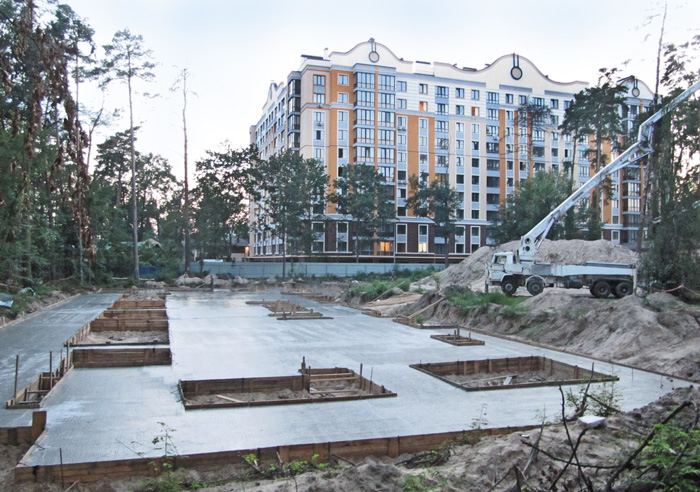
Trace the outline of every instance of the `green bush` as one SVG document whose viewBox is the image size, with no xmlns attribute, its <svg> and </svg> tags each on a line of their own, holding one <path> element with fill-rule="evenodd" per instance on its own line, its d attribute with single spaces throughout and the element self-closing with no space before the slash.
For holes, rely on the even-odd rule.
<svg viewBox="0 0 700 492">
<path fill-rule="evenodd" d="M 486 307 L 492 304 L 496 305 L 507 306 L 503 311 L 505 316 L 513 316 L 518 313 L 524 312 L 524 308 L 518 308 L 519 304 L 523 302 L 525 298 L 510 297 L 499 291 L 486 293 L 474 292 L 465 288 L 460 288 L 452 287 L 445 291 L 445 294 L 450 303 L 458 307 L 464 315 L 471 309 L 477 307 Z"/>
</svg>

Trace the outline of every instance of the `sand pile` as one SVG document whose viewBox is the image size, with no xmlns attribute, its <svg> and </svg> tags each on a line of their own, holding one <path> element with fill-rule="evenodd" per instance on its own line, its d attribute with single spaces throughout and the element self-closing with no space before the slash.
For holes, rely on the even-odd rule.
<svg viewBox="0 0 700 492">
<path fill-rule="evenodd" d="M 574 240 L 544 241 L 538 253 L 537 258 L 539 262 L 548 263 L 558 263 L 579 264 L 591 261 L 637 264 L 639 260 L 638 255 L 632 250 L 602 239 L 595 241 Z M 477 291 L 483 291 L 486 277 L 486 270 L 494 252 L 515 251 L 519 248 L 519 241 L 512 241 L 495 247 L 484 246 L 480 248 L 469 257 L 460 263 L 451 266 L 438 274 L 441 289 L 450 285 L 457 285 L 467 287 Z M 412 284 L 411 290 L 434 290 L 439 286 L 433 277 L 429 277 Z"/>
</svg>

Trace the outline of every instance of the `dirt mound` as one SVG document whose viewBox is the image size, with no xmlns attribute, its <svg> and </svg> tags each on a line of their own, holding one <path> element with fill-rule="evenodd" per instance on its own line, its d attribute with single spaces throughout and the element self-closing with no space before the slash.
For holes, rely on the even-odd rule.
<svg viewBox="0 0 700 492">
<path fill-rule="evenodd" d="M 579 264 L 591 261 L 636 264 L 639 260 L 638 255 L 633 251 L 605 240 L 590 241 L 578 240 L 562 240 L 556 241 L 544 240 L 537 256 L 538 261 L 545 263 L 560 263 Z M 515 251 L 519 248 L 519 241 L 513 241 L 495 247 L 483 246 L 474 253 L 460 263 L 452 266 L 437 274 L 441 288 L 453 285 L 468 287 L 473 290 L 484 291 L 487 267 L 494 252 Z M 433 290 L 437 288 L 437 284 L 434 278 L 429 277 L 417 282 L 412 285 L 412 290 L 423 289 Z"/>
<path fill-rule="evenodd" d="M 493 306 L 460 309 L 446 301 L 424 315 L 446 323 L 458 323 L 466 328 L 506 335 L 626 364 L 700 381 L 700 308 L 684 304 L 668 294 L 654 294 L 644 298 L 630 296 L 620 299 L 596 299 L 585 292 L 560 289 L 547 289 L 540 295 L 525 299 L 516 309 Z"/>
</svg>

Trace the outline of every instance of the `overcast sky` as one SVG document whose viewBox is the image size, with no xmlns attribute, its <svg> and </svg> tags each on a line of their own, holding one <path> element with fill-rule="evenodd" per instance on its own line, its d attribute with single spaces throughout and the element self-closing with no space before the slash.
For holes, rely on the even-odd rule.
<svg viewBox="0 0 700 492">
<path fill-rule="evenodd" d="M 116 31 L 126 28 L 143 36 L 145 47 L 151 50 L 157 64 L 155 82 L 137 84 L 139 90 L 160 94 L 156 100 L 135 99 L 135 122 L 142 127 L 136 147 L 141 152 L 159 154 L 169 160 L 177 177 L 183 177 L 182 97 L 169 91 L 182 67 L 190 72 L 189 88 L 196 94 L 189 97 L 187 114 L 190 167 L 209 150 L 218 150 L 227 139 L 235 149 L 249 144 L 249 127 L 259 120 L 270 82 L 285 80 L 288 73 L 300 67 L 300 54 L 323 55 L 324 49 L 343 52 L 372 37 L 406 60 L 438 61 L 481 69 L 502 55 L 515 52 L 533 61 L 544 74 L 557 81 L 583 80 L 595 84 L 599 67 L 619 67 L 624 75 L 634 74 L 654 88 L 656 53 L 664 2 L 655 0 L 525 0 L 476 1 L 468 0 L 359 0 L 342 2 L 309 0 L 65 0 L 94 30 L 97 45 L 108 44 Z M 700 0 L 667 0 L 666 41 L 681 43 L 700 33 Z M 106 135 L 129 128 L 125 86 L 111 87 L 106 106 L 123 109 L 123 117 L 95 140 L 100 143 Z"/>
</svg>

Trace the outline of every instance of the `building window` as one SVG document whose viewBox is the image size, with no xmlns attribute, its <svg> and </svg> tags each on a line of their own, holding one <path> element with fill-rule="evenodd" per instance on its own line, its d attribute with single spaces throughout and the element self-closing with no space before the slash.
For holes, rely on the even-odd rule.
<svg viewBox="0 0 700 492">
<path fill-rule="evenodd" d="M 435 89 L 435 93 L 436 97 L 447 98 L 449 97 L 448 87 L 444 86 L 436 86 Z"/>
<path fill-rule="evenodd" d="M 404 116 L 401 116 L 397 117 L 398 130 L 403 130 L 405 131 L 407 127 L 407 118 Z"/>
<path fill-rule="evenodd" d="M 456 141 L 456 148 L 459 150 L 463 150 L 464 148 L 464 140 L 458 139 Z"/>
<path fill-rule="evenodd" d="M 428 120 L 425 118 L 420 118 L 419 121 L 419 128 L 422 129 L 427 129 L 428 127 Z"/>
<path fill-rule="evenodd" d="M 499 160 L 495 159 L 487 159 L 487 166 L 486 166 L 488 171 L 496 171 L 500 170 L 500 164 Z"/>
<path fill-rule="evenodd" d="M 344 74 L 338 74 L 338 85 L 348 85 L 349 79 L 348 80 L 348 75 Z"/>
<path fill-rule="evenodd" d="M 559 100 L 557 99 L 551 99 L 550 102 L 550 107 L 553 109 L 558 109 L 559 107 Z"/>
<path fill-rule="evenodd" d="M 401 163 L 406 163 L 407 161 L 407 153 L 405 152 L 398 152 L 398 162 Z M 405 137 L 404 135 L 403 137 Z"/>
<path fill-rule="evenodd" d="M 505 96 L 505 100 L 506 104 L 513 104 L 513 99 L 514 101 L 513 94 L 506 94 Z"/>
<path fill-rule="evenodd" d="M 336 222 L 336 250 L 341 253 L 348 252 L 348 222 Z"/>
<path fill-rule="evenodd" d="M 499 94 L 496 92 L 487 92 L 487 101 L 488 103 L 497 104 L 499 103 Z"/>
<path fill-rule="evenodd" d="M 373 89 L 374 87 L 374 73 L 357 72 L 355 75 L 356 79 L 356 86 L 360 88 L 364 88 Z"/>
<path fill-rule="evenodd" d="M 589 176 L 589 172 L 590 170 L 588 166 L 579 166 L 579 176 L 582 177 L 587 177 Z"/>
<path fill-rule="evenodd" d="M 472 107 L 471 110 L 471 115 L 477 117 L 481 116 L 480 115 L 480 112 L 478 107 Z"/>
<path fill-rule="evenodd" d="M 397 84 L 397 91 L 402 92 L 407 92 L 407 82 L 405 81 L 398 81 Z"/>
<path fill-rule="evenodd" d="M 448 166 L 448 156 L 444 155 L 439 155 L 435 157 L 437 157 L 437 160 L 436 165 L 444 167 Z"/>
<path fill-rule="evenodd" d="M 478 193 L 472 193 L 471 196 L 471 201 L 475 203 L 481 202 L 480 201 L 480 194 Z"/>
<path fill-rule="evenodd" d="M 554 157 L 558 157 L 558 148 L 552 148 L 551 151 L 551 155 L 554 159 Z"/>
<path fill-rule="evenodd" d="M 398 109 L 406 109 L 407 107 L 407 100 L 405 99 L 398 99 L 397 101 L 397 105 Z"/>
<path fill-rule="evenodd" d="M 316 104 L 325 104 L 325 94 L 321 94 L 315 93 L 313 95 L 313 102 Z"/>
<path fill-rule="evenodd" d="M 395 132 L 392 130 L 379 130 L 379 144 L 384 145 L 394 145 L 395 141 Z"/>
<path fill-rule="evenodd" d="M 437 114 L 446 115 L 448 114 L 448 105 L 443 103 L 438 103 L 437 106 Z"/>
<path fill-rule="evenodd" d="M 479 158 L 472 158 L 472 168 L 479 168 L 480 166 L 480 162 Z"/>
<path fill-rule="evenodd" d="M 338 93 L 338 102 L 341 103 L 347 104 L 348 102 L 348 93 Z"/>
<path fill-rule="evenodd" d="M 460 133 L 464 133 L 464 123 L 462 122 L 457 122 L 455 126 L 457 132 Z"/>
<path fill-rule="evenodd" d="M 399 135 L 398 136 L 398 145 L 403 146 L 407 145 L 407 137 L 405 134 L 401 134 Z"/>
<path fill-rule="evenodd" d="M 551 117 L 551 124 L 557 126 L 559 125 L 559 116 L 557 115 L 550 115 Z"/>
<path fill-rule="evenodd" d="M 545 99 L 542 97 L 533 97 L 532 100 L 533 104 L 537 106 L 545 106 Z"/>
<path fill-rule="evenodd" d="M 428 155 L 426 154 L 419 154 L 419 164 L 422 165 L 427 165 L 428 163 Z"/>
<path fill-rule="evenodd" d="M 497 120 L 498 118 L 498 110 L 496 109 L 487 109 L 487 117 L 488 119 Z"/>
<path fill-rule="evenodd" d="M 487 178 L 487 182 L 486 186 L 492 188 L 499 188 L 500 184 L 500 178 L 498 177 L 492 176 L 488 176 Z"/>
<path fill-rule="evenodd" d="M 421 84 L 423 83 L 419 84 L 419 93 L 422 94 L 428 94 L 428 85 L 426 84 Z"/>
<path fill-rule="evenodd" d="M 464 184 L 464 175 L 462 174 L 457 174 L 456 177 L 456 183 L 459 184 Z"/>
<path fill-rule="evenodd" d="M 480 125 L 478 124 L 473 124 L 471 125 L 472 129 L 472 134 L 479 134 L 480 130 Z"/>
<path fill-rule="evenodd" d="M 456 159 L 456 166 L 459 167 L 463 167 L 464 165 L 464 157 L 460 156 L 457 156 Z M 459 174 L 457 182 L 459 183 Z M 463 175 L 462 178 L 463 180 Z"/>
<path fill-rule="evenodd" d="M 486 134 L 487 136 L 498 137 L 499 133 L 499 131 L 498 126 L 494 125 L 487 125 L 486 128 Z"/>
<path fill-rule="evenodd" d="M 486 149 L 487 153 L 498 153 L 499 151 L 499 146 L 498 142 L 487 142 L 487 146 Z"/>
<path fill-rule="evenodd" d="M 342 141 L 346 141 L 348 138 L 348 131 L 346 130 L 338 130 L 338 140 Z"/>
<path fill-rule="evenodd" d="M 436 147 L 437 149 L 448 150 L 449 148 L 449 139 L 447 138 L 436 138 Z"/>
<path fill-rule="evenodd" d="M 540 129 L 535 129 L 533 132 L 533 140 L 536 141 L 544 141 L 544 131 Z"/>
<path fill-rule="evenodd" d="M 480 181 L 480 177 L 478 175 L 474 175 L 473 177 L 472 175 L 472 179 L 471 181 L 472 185 L 474 185 L 478 186 Z"/>
<path fill-rule="evenodd" d="M 554 141 L 558 141 L 559 139 L 559 133 L 557 132 L 551 132 L 551 140 Z"/>
<path fill-rule="evenodd" d="M 480 92 L 481 91 L 472 89 L 471 92 L 471 99 L 474 100 L 479 100 L 480 96 Z"/>
<path fill-rule="evenodd" d="M 463 99 L 465 97 L 465 93 L 464 88 L 456 88 L 455 91 L 455 97 Z"/>
<path fill-rule="evenodd" d="M 394 91 L 395 85 L 395 78 L 393 75 L 389 75 L 379 74 L 379 90 L 385 90 Z"/>
<path fill-rule="evenodd" d="M 472 150 L 474 151 L 478 151 L 479 149 L 479 142 L 477 141 L 472 141 Z"/>
<path fill-rule="evenodd" d="M 419 146 L 422 147 L 427 147 L 427 143 L 428 141 L 426 136 L 420 136 L 419 139 Z"/>
<path fill-rule="evenodd" d="M 428 110 L 428 102 L 426 101 L 420 101 L 419 104 L 419 109 L 420 111 L 427 112 Z"/>
<path fill-rule="evenodd" d="M 379 108 L 386 108 L 393 109 L 395 106 L 395 98 L 394 94 L 380 93 L 379 96 Z"/>
<path fill-rule="evenodd" d="M 318 87 L 325 87 L 325 76 L 323 75 L 313 75 L 313 80 L 315 88 Z"/>
<path fill-rule="evenodd" d="M 522 105 L 527 105 L 528 101 L 527 100 L 527 96 L 525 95 L 520 95 L 519 98 L 519 104 Z"/>
<path fill-rule="evenodd" d="M 458 115 L 463 115 L 465 114 L 465 110 L 463 105 L 456 105 L 455 109 L 455 113 Z"/>
<path fill-rule="evenodd" d="M 375 93 L 370 91 L 356 91 L 356 106 L 366 106 L 373 107 L 375 100 Z"/>
</svg>

